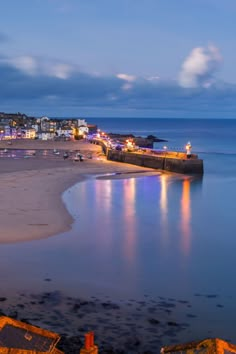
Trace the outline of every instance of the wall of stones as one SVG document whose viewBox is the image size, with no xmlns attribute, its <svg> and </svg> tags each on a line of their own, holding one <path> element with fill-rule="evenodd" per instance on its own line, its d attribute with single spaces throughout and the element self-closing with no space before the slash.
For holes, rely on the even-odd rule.
<svg viewBox="0 0 236 354">
<path fill-rule="evenodd" d="M 107 159 L 109 160 L 127 163 L 145 167 L 164 170 L 172 172 L 180 173 L 185 174 L 196 174 L 203 175 L 203 160 L 195 158 L 193 159 L 184 159 L 185 155 L 183 153 L 183 157 L 169 157 L 164 155 L 160 156 L 155 155 L 153 156 L 142 154 L 131 153 L 127 152 L 108 149 L 107 152 Z"/>
</svg>

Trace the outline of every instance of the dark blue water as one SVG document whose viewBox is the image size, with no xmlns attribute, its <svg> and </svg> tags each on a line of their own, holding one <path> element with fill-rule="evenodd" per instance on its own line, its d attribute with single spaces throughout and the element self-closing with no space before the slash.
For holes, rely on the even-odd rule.
<svg viewBox="0 0 236 354">
<path fill-rule="evenodd" d="M 221 153 L 225 152 L 230 153 L 236 153 L 236 120 L 230 119 L 149 119 L 138 119 L 126 118 L 120 119 L 94 118 L 89 120 L 89 122 L 96 124 L 103 130 L 107 132 L 115 132 L 123 134 L 131 133 L 135 135 L 144 137 L 151 134 L 155 135 L 160 138 L 167 139 L 168 141 L 169 148 L 180 148 L 184 147 L 187 141 L 191 140 L 196 152 L 210 152 Z"/>
<path fill-rule="evenodd" d="M 236 266 L 236 215 L 235 211 L 236 189 L 236 120 L 205 120 L 105 119 L 95 119 L 91 121 L 107 132 L 131 133 L 144 136 L 151 134 L 168 140 L 168 148 L 184 146 L 190 139 L 194 150 L 204 161 L 205 174 L 201 180 L 180 175 L 164 174 L 144 177 L 115 179 L 90 179 L 75 186 L 65 193 L 64 198 L 70 212 L 76 218 L 72 231 L 50 239 L 17 245 L 1 246 L 0 253 L 3 268 L 7 263 L 7 272 L 13 280 L 9 287 L 46 289 L 42 279 L 47 276 L 53 279 L 52 287 L 74 295 L 98 293 L 102 295 L 108 294 L 117 299 L 142 298 L 146 293 L 154 299 L 160 296 L 189 301 L 189 311 L 191 319 L 191 334 L 183 339 L 198 339 L 202 337 L 217 336 L 236 342 L 234 330 L 236 323 L 236 285 L 234 279 L 234 273 Z M 175 308 L 177 319 L 186 320 L 186 311 L 181 308 Z M 19 263 L 22 274 L 28 273 L 28 278 L 15 275 Z M 0 279 L 4 281 L 3 271 Z M 7 261 L 14 258 L 14 262 Z"/>
<path fill-rule="evenodd" d="M 93 118 L 89 122 L 96 124 L 103 130 L 108 133 L 113 132 L 124 134 L 130 133 L 139 136 L 145 137 L 151 134 L 169 141 L 166 143 L 156 143 L 154 147 L 163 147 L 165 144 L 169 150 L 183 150 L 187 142 L 191 141 L 194 153 L 199 153 L 200 157 L 204 159 L 205 170 L 206 174 L 214 174 L 214 176 L 218 174 L 226 176 L 231 174 L 236 175 L 236 167 L 235 163 L 236 153 L 236 120 L 230 119 L 149 119 L 139 119 L 125 118 L 121 119 Z M 221 169 L 218 167 L 221 161 L 223 165 Z"/>
</svg>

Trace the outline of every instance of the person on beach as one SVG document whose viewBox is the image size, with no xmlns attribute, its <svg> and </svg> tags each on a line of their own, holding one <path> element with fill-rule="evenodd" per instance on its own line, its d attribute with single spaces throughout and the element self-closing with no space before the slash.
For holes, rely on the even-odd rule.
<svg viewBox="0 0 236 354">
<path fill-rule="evenodd" d="M 186 153 L 187 159 L 190 159 L 191 157 L 191 151 L 192 147 L 190 142 L 188 142 L 186 146 Z"/>
</svg>

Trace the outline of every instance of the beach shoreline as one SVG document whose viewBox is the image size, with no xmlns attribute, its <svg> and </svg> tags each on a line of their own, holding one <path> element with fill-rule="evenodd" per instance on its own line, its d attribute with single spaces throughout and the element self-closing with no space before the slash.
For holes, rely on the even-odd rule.
<svg viewBox="0 0 236 354">
<path fill-rule="evenodd" d="M 25 159 L 26 158 L 1 157 L 0 161 L 1 173 L 1 180 L 0 191 L 2 206 L 0 209 L 0 218 L 1 228 L 0 243 L 12 243 L 24 241 L 36 240 L 49 237 L 70 230 L 73 223 L 73 218 L 69 213 L 62 199 L 62 193 L 70 187 L 83 180 L 88 176 L 102 175 L 113 174 L 113 178 L 121 178 L 123 173 L 129 173 L 129 177 L 137 172 L 154 171 L 142 167 L 107 161 L 101 153 L 101 147 L 80 141 L 75 144 L 72 142 L 59 142 L 56 149 L 67 150 L 71 150 L 72 147 L 85 155 L 89 153 L 92 155 L 92 159 L 86 159 L 82 162 L 75 162 L 71 159 L 64 161 L 62 157 L 54 157 L 52 152 L 47 156 L 35 156 Z M 23 149 L 29 149 L 42 150 L 54 149 L 54 142 L 30 141 L 19 141 L 18 145 Z M 17 149 L 19 146 L 11 146 L 11 148 Z M 0 143 L 7 143 L 2 140 Z"/>
</svg>

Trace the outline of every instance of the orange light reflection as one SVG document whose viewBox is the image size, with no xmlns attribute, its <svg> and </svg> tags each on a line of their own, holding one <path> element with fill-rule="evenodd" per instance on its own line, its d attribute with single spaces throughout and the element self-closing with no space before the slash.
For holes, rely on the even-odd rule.
<svg viewBox="0 0 236 354">
<path fill-rule="evenodd" d="M 102 233 L 101 234 L 103 238 L 102 243 L 103 241 L 104 252 L 105 250 L 105 246 L 109 247 L 110 249 L 112 240 L 111 232 L 112 206 L 112 181 L 108 179 L 104 180 L 96 181 L 95 186 L 95 203 L 94 203 L 96 206 L 101 205 L 102 210 L 103 218 L 102 220 L 96 220 L 97 216 L 95 211 L 95 222 L 99 223 L 98 224 L 98 225 L 102 225 L 104 232 Z"/>
<path fill-rule="evenodd" d="M 168 200 L 167 195 L 168 185 L 167 176 L 165 175 L 161 175 L 160 178 L 161 189 L 160 200 L 161 220 L 161 226 L 162 240 L 164 245 L 166 246 L 168 242 L 168 222 L 167 218 L 168 212 Z"/>
<path fill-rule="evenodd" d="M 124 182 L 124 208 L 123 206 L 124 214 L 124 222 L 125 228 L 124 232 L 126 237 L 125 239 L 124 246 L 124 250 L 126 258 L 131 263 L 134 259 L 135 244 L 136 230 L 136 221 L 135 208 L 136 186 L 136 179 L 134 178 L 129 178 L 131 179 L 126 179 Z"/>
<path fill-rule="evenodd" d="M 190 183 L 191 183 L 189 179 L 185 179 L 183 182 L 182 196 L 181 201 L 181 221 L 182 241 L 182 248 L 184 253 L 188 255 L 190 247 L 191 229 L 190 223 L 191 217 L 191 209 L 190 188 Z"/>
</svg>

